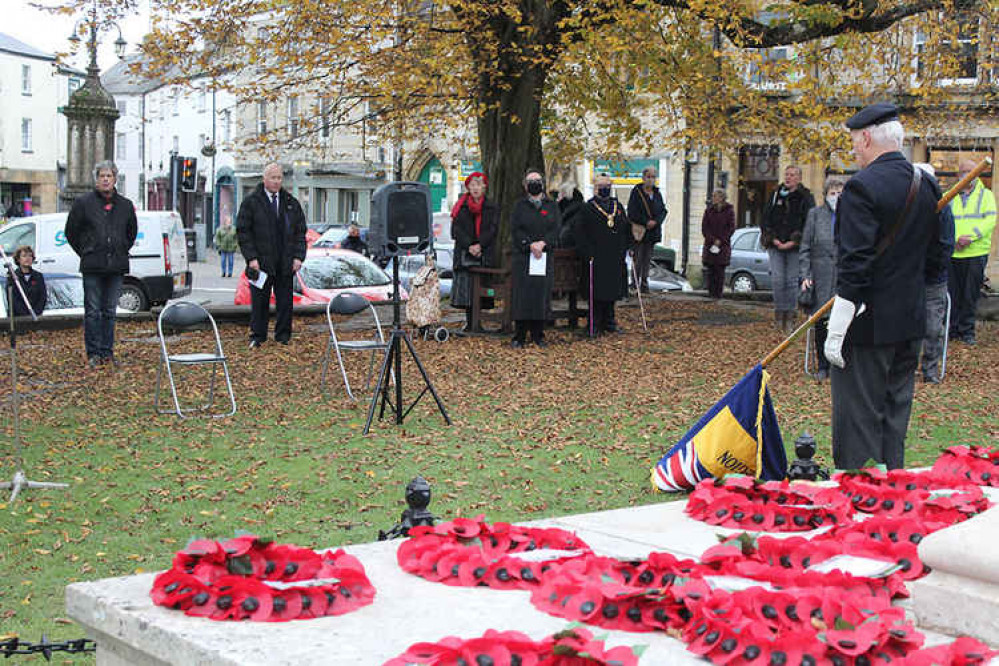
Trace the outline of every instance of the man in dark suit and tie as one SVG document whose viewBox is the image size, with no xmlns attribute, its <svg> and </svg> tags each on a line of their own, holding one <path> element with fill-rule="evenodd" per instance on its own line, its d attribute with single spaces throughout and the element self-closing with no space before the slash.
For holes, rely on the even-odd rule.
<svg viewBox="0 0 999 666">
<path fill-rule="evenodd" d="M 237 233 L 240 249 L 246 261 L 248 279 L 254 280 L 261 270 L 267 277 L 261 289 L 250 284 L 251 299 L 250 348 L 259 347 L 267 338 L 271 292 L 273 288 L 276 307 L 275 341 L 287 345 L 292 333 L 293 280 L 306 255 L 306 223 L 303 211 L 297 199 L 282 188 L 283 172 L 280 164 L 272 163 L 266 166 L 263 173 L 263 182 L 241 202 L 237 218 Z"/>
<path fill-rule="evenodd" d="M 871 459 L 892 469 L 904 467 L 904 446 L 913 396 L 915 373 L 921 341 L 925 332 L 925 274 L 936 272 L 946 259 L 947 251 L 940 239 L 937 205 L 941 190 L 933 178 L 914 179 L 914 166 L 900 153 L 905 133 L 894 104 L 875 104 L 861 110 L 846 122 L 860 169 L 846 184 L 838 203 L 835 237 L 838 252 L 835 300 L 830 316 L 824 352 L 832 366 L 833 450 L 835 466 L 840 469 L 861 468 Z M 907 214 L 903 217 L 911 188 L 915 192 Z"/>
</svg>

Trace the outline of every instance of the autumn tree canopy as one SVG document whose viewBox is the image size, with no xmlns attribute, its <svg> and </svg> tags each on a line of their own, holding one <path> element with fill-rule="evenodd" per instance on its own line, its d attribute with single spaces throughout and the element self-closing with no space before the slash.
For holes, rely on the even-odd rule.
<svg viewBox="0 0 999 666">
<path fill-rule="evenodd" d="M 292 90 L 323 100 L 302 108 L 300 142 L 325 123 L 345 127 L 374 120 L 382 132 L 401 140 L 421 140 L 475 124 L 480 155 L 490 180 L 490 192 L 506 212 L 521 192 L 520 180 L 526 166 L 543 166 L 543 157 L 571 161 L 585 154 L 643 154 L 669 147 L 720 150 L 753 137 L 779 137 L 791 154 L 824 155 L 843 141 L 842 122 L 856 104 L 892 96 L 915 108 L 941 104 L 948 93 L 936 83 L 959 72 L 969 44 L 994 50 L 993 43 L 978 44 L 980 35 L 990 34 L 998 11 L 985 0 L 788 0 L 767 4 L 750 0 L 249 0 L 162 0 L 152 4 L 154 29 L 141 47 L 147 56 L 146 74 L 182 79 L 193 74 L 206 74 L 247 102 L 284 99 Z M 120 13 L 136 0 L 102 0 Z M 92 0 L 65 0 L 68 6 L 89 6 Z"/>
</svg>

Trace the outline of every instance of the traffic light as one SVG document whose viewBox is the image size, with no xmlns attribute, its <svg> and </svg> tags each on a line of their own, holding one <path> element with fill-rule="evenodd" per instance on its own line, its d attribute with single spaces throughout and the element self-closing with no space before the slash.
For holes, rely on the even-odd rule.
<svg viewBox="0 0 999 666">
<path fill-rule="evenodd" d="M 197 182 L 197 162 L 196 158 L 185 157 L 181 159 L 181 191 L 192 192 L 196 190 Z"/>
</svg>

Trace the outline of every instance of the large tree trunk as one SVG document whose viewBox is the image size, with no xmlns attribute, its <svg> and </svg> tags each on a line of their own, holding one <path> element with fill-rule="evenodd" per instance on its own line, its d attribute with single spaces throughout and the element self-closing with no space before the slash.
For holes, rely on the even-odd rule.
<svg viewBox="0 0 999 666">
<path fill-rule="evenodd" d="M 545 73 L 534 68 L 506 78 L 507 88 L 487 101 L 488 109 L 478 120 L 479 145 L 486 174 L 489 180 L 488 195 L 500 205 L 501 222 L 496 246 L 497 252 L 496 260 L 504 262 L 511 242 L 509 216 L 516 201 L 524 195 L 523 178 L 527 168 L 537 168 L 541 174 L 545 173 L 540 131 L 540 109 Z"/>
</svg>

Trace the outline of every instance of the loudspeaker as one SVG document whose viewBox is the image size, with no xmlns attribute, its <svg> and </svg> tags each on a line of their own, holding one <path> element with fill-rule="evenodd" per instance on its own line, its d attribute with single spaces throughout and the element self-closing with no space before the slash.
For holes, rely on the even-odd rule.
<svg viewBox="0 0 999 666">
<path fill-rule="evenodd" d="M 374 191 L 371 198 L 371 219 L 369 233 L 369 247 L 372 254 L 382 256 L 393 256 L 406 251 L 424 252 L 429 248 L 433 237 L 430 192 L 427 184 L 416 182 L 394 182 L 383 185 Z"/>
</svg>

